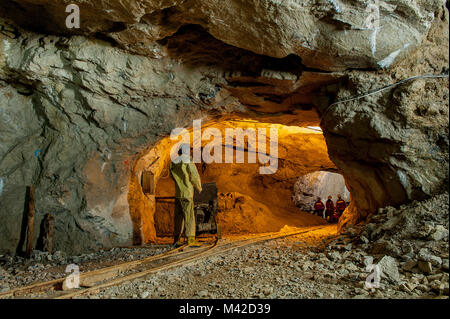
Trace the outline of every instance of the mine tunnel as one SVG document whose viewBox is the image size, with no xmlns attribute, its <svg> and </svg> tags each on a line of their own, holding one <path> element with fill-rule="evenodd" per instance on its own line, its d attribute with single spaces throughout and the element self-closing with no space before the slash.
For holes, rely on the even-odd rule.
<svg viewBox="0 0 450 319">
<path fill-rule="evenodd" d="M 190 141 L 196 136 L 201 138 L 197 145 L 198 149 L 196 165 L 202 184 L 208 188 L 208 199 L 203 204 L 215 204 L 214 219 L 207 213 L 206 220 L 200 209 L 196 211 L 198 233 L 216 233 L 218 226 L 221 236 L 258 234 L 278 231 L 284 229 L 328 224 L 323 218 L 312 214 L 314 202 L 318 196 L 323 196 L 324 202 L 327 196 L 341 194 L 349 201 L 349 194 L 343 177 L 329 158 L 326 143 L 321 129 L 317 126 L 298 126 L 269 123 L 246 118 L 228 118 L 202 123 L 200 127 L 185 129 Z M 138 198 L 130 203 L 130 210 L 135 214 L 134 218 L 138 232 L 136 241 L 166 242 L 173 238 L 175 186 L 170 173 L 171 153 L 179 144 L 179 138 L 165 137 L 141 157 L 137 162 L 134 173 L 138 178 L 133 181 L 139 184 L 129 188 L 135 190 L 134 198 Z M 262 150 L 258 146 L 261 142 L 266 157 L 273 157 L 273 161 L 266 159 L 264 164 L 259 159 Z M 194 141 L 190 145 L 190 157 L 195 156 Z M 273 169 L 267 174 L 259 174 L 264 167 Z M 270 153 L 270 145 L 277 145 L 275 154 Z M 201 203 L 196 201 L 200 194 L 196 194 L 195 199 L 196 205 Z M 226 155 L 232 155 L 227 162 Z M 209 153 L 212 158 L 206 158 Z M 335 228 L 329 230 L 335 232 Z"/>
<path fill-rule="evenodd" d="M 448 257 L 449 112 L 448 1 L 337 0 L 297 1 L 220 1 L 216 0 L 168 1 L 136 0 L 81 1 L 9 0 L 0 2 L 0 297 L 73 297 L 83 294 L 94 297 L 165 298 L 264 298 L 432 297 L 448 293 Z M 173 246 L 176 186 L 169 170 L 180 142 L 190 145 L 188 150 L 204 189 L 192 197 L 198 238 Z M 325 203 L 329 195 L 335 203 L 340 194 L 346 207 L 332 223 L 315 208 L 318 196 Z M 387 275 L 377 292 L 367 281 L 368 270 L 378 266 Z M 68 287 L 66 266 L 81 266 L 81 287 Z"/>
</svg>

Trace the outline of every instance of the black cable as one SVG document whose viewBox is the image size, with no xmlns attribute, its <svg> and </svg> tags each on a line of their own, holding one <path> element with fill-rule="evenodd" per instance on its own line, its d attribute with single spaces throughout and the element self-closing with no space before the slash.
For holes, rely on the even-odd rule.
<svg viewBox="0 0 450 319">
<path fill-rule="evenodd" d="M 373 90 L 363 94 L 355 96 L 345 99 L 337 101 L 329 105 L 321 117 L 321 123 L 332 107 L 338 104 L 351 101 L 360 99 L 364 97 L 372 95 L 393 87 L 395 87 L 404 83 L 414 80 L 424 78 L 442 78 L 449 77 L 449 74 L 440 74 L 438 75 L 421 75 L 410 77 L 400 81 L 393 84 L 387 85 L 383 87 L 376 89 Z"/>
</svg>

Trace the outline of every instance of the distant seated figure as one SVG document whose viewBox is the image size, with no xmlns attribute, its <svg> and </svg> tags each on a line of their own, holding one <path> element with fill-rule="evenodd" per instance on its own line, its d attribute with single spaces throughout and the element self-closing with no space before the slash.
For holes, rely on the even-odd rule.
<svg viewBox="0 0 450 319">
<path fill-rule="evenodd" d="M 338 210 L 335 206 L 334 212 L 332 214 L 330 218 L 330 222 L 333 223 L 337 223 L 339 219 L 340 215 Z"/>
<path fill-rule="evenodd" d="M 334 212 L 335 210 L 334 202 L 332 200 L 332 196 L 328 196 L 328 200 L 326 202 L 326 209 L 325 213 L 326 217 L 329 221 L 332 221 Z"/>
<path fill-rule="evenodd" d="M 324 218 L 325 218 L 325 216 L 324 212 L 325 206 L 321 200 L 321 199 L 319 196 L 314 204 L 314 214 L 318 215 L 316 216 L 320 216 Z"/>
</svg>

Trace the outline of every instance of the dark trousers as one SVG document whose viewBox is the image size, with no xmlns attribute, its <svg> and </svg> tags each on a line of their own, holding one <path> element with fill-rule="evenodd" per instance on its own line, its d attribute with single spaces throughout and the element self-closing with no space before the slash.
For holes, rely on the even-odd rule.
<svg viewBox="0 0 450 319">
<path fill-rule="evenodd" d="M 326 218 L 331 221 L 333 218 L 333 214 L 334 212 L 330 210 L 326 210 L 325 213 Z"/>
<path fill-rule="evenodd" d="M 323 210 L 314 210 L 314 214 L 320 217 L 324 217 L 323 212 L 325 210 L 321 209 Z"/>
</svg>

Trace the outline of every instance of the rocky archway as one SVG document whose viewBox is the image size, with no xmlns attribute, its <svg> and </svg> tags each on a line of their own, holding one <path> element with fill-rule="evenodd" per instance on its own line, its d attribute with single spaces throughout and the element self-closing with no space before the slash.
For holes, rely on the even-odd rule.
<svg viewBox="0 0 450 319">
<path fill-rule="evenodd" d="M 278 231 L 286 225 L 291 226 L 317 225 L 323 223 L 321 219 L 299 210 L 294 204 L 291 197 L 293 188 L 298 176 L 320 170 L 337 171 L 335 165 L 329 160 L 325 142 L 322 133 L 316 129 L 260 122 L 247 119 L 225 118 L 204 123 L 197 132 L 189 128 L 191 142 L 195 133 L 203 136 L 201 143 L 202 153 L 211 142 L 219 143 L 222 162 L 205 163 L 204 159 L 197 165 L 203 183 L 216 182 L 219 193 L 229 193 L 233 196 L 241 197 L 242 205 L 229 207 L 219 195 L 220 214 L 219 219 L 225 233 L 247 232 L 252 233 Z M 174 185 L 169 175 L 170 153 L 179 141 L 166 137 L 158 143 L 138 160 L 133 170 L 129 195 L 130 210 L 136 218 L 135 227 L 137 237 L 141 236 L 143 242 L 154 241 L 156 235 L 170 235 L 172 231 L 172 221 L 173 207 L 170 202 L 158 203 L 154 197 L 167 197 L 174 196 Z M 276 157 L 275 169 L 273 174 L 260 174 L 260 168 L 269 165 L 260 163 L 257 153 L 258 147 L 256 143 L 253 151 L 250 136 L 253 131 L 256 136 L 262 129 L 264 133 L 264 141 L 267 145 L 267 154 Z M 143 171 L 151 172 L 154 177 L 155 191 L 153 195 L 144 195 L 140 182 Z M 243 146 L 240 141 L 236 136 L 231 143 L 225 139 L 226 130 L 239 130 L 248 135 L 242 136 Z M 271 141 L 270 128 L 276 131 L 277 153 L 272 155 L 268 148 Z M 227 149 L 233 148 L 233 163 L 224 162 Z M 210 128 L 220 135 L 220 139 L 205 135 Z M 236 158 L 238 150 L 242 150 L 243 163 L 238 163 Z M 253 154 L 256 163 L 248 163 Z M 258 134 L 258 146 L 261 141 Z"/>
<path fill-rule="evenodd" d="M 146 0 L 130 1 L 126 10 L 119 1 L 85 4 L 81 30 L 74 32 L 61 28 L 65 2 L 17 0 L 1 3 L 0 62 L 1 125 L 0 146 L 0 219 L 0 252 L 16 252 L 19 241 L 26 185 L 36 186 L 36 224 L 47 212 L 55 216 L 55 248 L 73 253 L 132 242 L 137 215 L 128 206 L 134 191 L 130 181 L 139 159 L 177 127 L 188 127 L 193 120 L 207 116 L 210 121 L 230 114 L 262 122 L 304 127 L 321 125 L 330 157 L 344 175 L 352 197 L 352 204 L 346 214 L 348 222 L 357 222 L 387 205 L 397 205 L 439 193 L 448 183 L 448 79 L 412 81 L 363 98 L 329 106 L 334 102 L 364 93 L 414 75 L 448 73 L 448 12 L 443 1 L 437 0 L 424 4 L 414 1 L 395 7 L 381 1 L 386 18 L 374 51 L 372 31 L 361 29 L 360 17 L 366 17 L 363 3 L 341 0 L 337 8 L 330 2 L 301 6 L 293 2 L 262 3 L 242 10 L 242 4 L 226 7 L 217 1 L 167 2 L 163 7 Z M 32 19 L 37 5 L 41 9 L 40 20 Z"/>
</svg>

